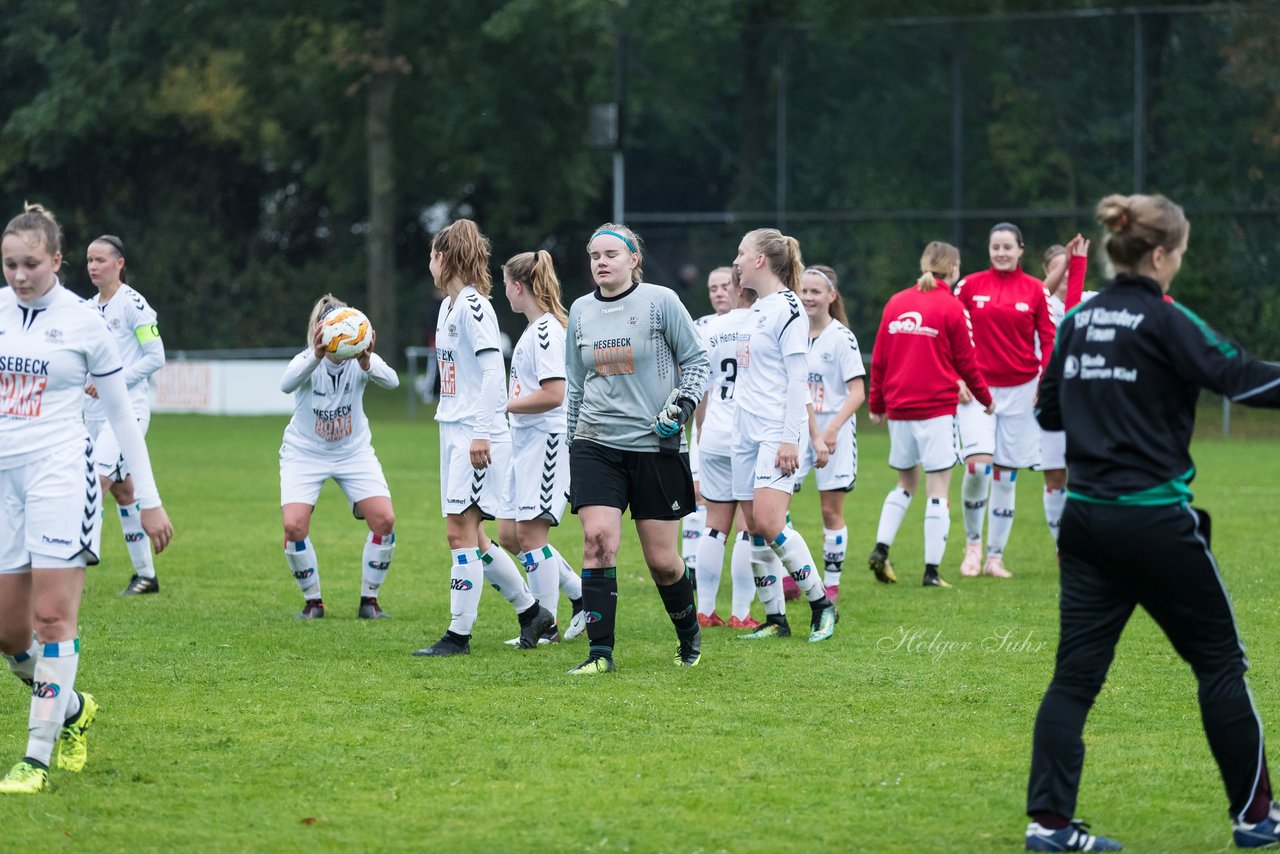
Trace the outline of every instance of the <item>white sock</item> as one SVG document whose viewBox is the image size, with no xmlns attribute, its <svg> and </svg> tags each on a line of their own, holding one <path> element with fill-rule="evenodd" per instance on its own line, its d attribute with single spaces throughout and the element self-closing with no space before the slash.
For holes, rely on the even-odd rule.
<svg viewBox="0 0 1280 854">
<path fill-rule="evenodd" d="M 557 613 L 560 588 L 560 580 L 556 556 L 548 544 L 540 548 L 520 553 L 520 557 L 524 567 L 530 591 L 540 604 L 554 615 Z"/>
<path fill-rule="evenodd" d="M 705 505 L 696 505 L 695 511 L 682 518 L 682 555 L 686 568 L 696 571 L 699 546 L 705 525 L 706 514 Z M 697 584 L 701 585 L 701 580 L 699 576 Z"/>
<path fill-rule="evenodd" d="M 140 504 L 136 503 L 131 507 L 119 507 L 119 514 L 126 547 L 137 575 L 146 578 L 155 578 L 155 573 L 150 540 L 142 527 L 140 513 Z"/>
<path fill-rule="evenodd" d="M 756 596 L 756 590 L 751 560 L 751 542 L 749 534 L 743 532 L 735 540 L 731 556 L 732 606 L 731 616 L 744 620 L 750 615 L 751 605 Z"/>
<path fill-rule="evenodd" d="M 511 557 L 495 541 L 488 551 L 482 554 L 484 579 L 497 590 L 515 609 L 518 614 L 523 612 L 535 604 L 535 599 Z"/>
<path fill-rule="evenodd" d="M 448 630 L 456 634 L 469 637 L 477 617 L 478 608 L 484 579 L 484 571 L 480 553 L 476 548 L 451 549 L 452 561 L 450 576 L 450 598 L 451 620 Z"/>
<path fill-rule="evenodd" d="M 559 582 L 561 591 L 571 600 L 580 600 L 582 596 L 582 583 L 580 577 L 557 549 L 549 544 L 553 559 L 557 561 Z"/>
<path fill-rule="evenodd" d="M 848 532 L 847 526 L 839 529 L 828 529 L 824 527 L 823 534 L 823 542 L 825 579 L 827 586 L 839 586 L 842 569 L 842 564 L 846 557 Z"/>
<path fill-rule="evenodd" d="M 34 680 L 29 717 L 29 737 L 25 756 L 49 766 L 56 740 L 67 716 L 67 706 L 74 693 L 74 686 L 79 656 L 79 638 L 60 642 L 39 644 L 34 671 Z"/>
<path fill-rule="evenodd" d="M 316 553 L 309 537 L 301 541 L 285 541 L 285 553 L 289 567 L 305 599 L 309 600 L 321 598 L 321 588 Z"/>
<path fill-rule="evenodd" d="M 992 480 L 988 525 L 987 555 L 1002 556 L 1013 525 L 1016 491 L 1016 469 L 1005 472 L 996 471 Z"/>
<path fill-rule="evenodd" d="M 942 563 L 949 531 L 950 521 L 949 503 L 943 498 L 929 498 L 925 507 L 924 522 L 924 562 L 928 565 L 938 566 Z"/>
<path fill-rule="evenodd" d="M 709 615 L 715 612 L 716 601 L 722 574 L 724 554 L 726 546 L 726 534 L 715 529 L 707 528 L 702 533 L 698 541 L 698 548 L 696 557 L 697 575 L 697 589 L 696 593 L 698 614 Z"/>
<path fill-rule="evenodd" d="M 972 543 L 981 542 L 984 518 L 991 486 L 992 464 L 979 464 L 969 463 L 966 468 L 962 481 L 961 495 L 964 505 L 963 513 L 966 541 Z"/>
<path fill-rule="evenodd" d="M 899 487 L 895 487 L 887 495 L 883 503 L 877 529 L 876 542 L 888 546 L 892 546 L 909 507 L 912 498 L 912 494 Z"/>
<path fill-rule="evenodd" d="M 785 528 L 769 545 L 810 603 L 825 597 L 825 588 L 807 545 L 798 532 L 791 528 Z"/>
<path fill-rule="evenodd" d="M 1067 497 L 1065 488 L 1046 488 L 1043 497 L 1045 516 L 1050 532 L 1055 544 L 1058 542 L 1062 516 L 1064 511 Z"/>
<path fill-rule="evenodd" d="M 362 597 L 376 598 L 391 563 L 395 547 L 395 532 L 382 536 L 370 532 L 367 537 L 362 556 Z"/>
<path fill-rule="evenodd" d="M 782 574 L 786 571 L 772 548 L 767 544 L 762 536 L 751 536 L 751 566 L 757 593 L 763 605 L 766 616 L 772 615 L 785 616 L 785 597 L 782 590 Z"/>
<path fill-rule="evenodd" d="M 36 659 L 39 645 L 33 640 L 30 647 L 25 651 L 14 655 L 4 654 L 4 658 L 14 676 L 29 686 L 34 678 Z"/>
</svg>

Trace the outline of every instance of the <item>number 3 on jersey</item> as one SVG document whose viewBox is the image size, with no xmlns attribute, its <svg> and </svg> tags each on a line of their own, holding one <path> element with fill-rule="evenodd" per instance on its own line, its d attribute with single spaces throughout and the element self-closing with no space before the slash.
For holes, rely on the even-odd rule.
<svg viewBox="0 0 1280 854">
<path fill-rule="evenodd" d="M 720 388 L 720 400 L 729 400 L 733 398 L 734 388 L 738 366 L 737 359 L 727 358 L 721 361 L 720 370 L 722 377 Z"/>
</svg>

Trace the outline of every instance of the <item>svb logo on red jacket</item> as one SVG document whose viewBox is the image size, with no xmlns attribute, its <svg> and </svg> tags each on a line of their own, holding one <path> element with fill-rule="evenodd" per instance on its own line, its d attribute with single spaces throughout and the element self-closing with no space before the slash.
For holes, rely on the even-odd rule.
<svg viewBox="0 0 1280 854">
<path fill-rule="evenodd" d="M 939 334 L 937 329 L 923 325 L 923 317 L 919 312 L 910 311 L 902 313 L 899 317 L 888 324 L 888 334 L 906 334 L 925 335 L 931 337 L 935 337 Z"/>
</svg>

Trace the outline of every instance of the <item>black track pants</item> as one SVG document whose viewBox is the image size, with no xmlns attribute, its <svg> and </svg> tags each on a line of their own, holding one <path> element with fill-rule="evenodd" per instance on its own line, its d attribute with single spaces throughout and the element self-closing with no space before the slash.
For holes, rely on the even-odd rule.
<svg viewBox="0 0 1280 854">
<path fill-rule="evenodd" d="M 1263 750 L 1261 722 L 1253 705 L 1244 675 L 1248 666 L 1228 596 L 1207 541 L 1207 526 L 1189 506 L 1123 507 L 1068 500 L 1063 517 L 1060 540 L 1060 636 L 1054 675 L 1040 706 L 1035 725 L 1027 813 L 1049 812 L 1073 818 L 1085 751 L 1082 736 L 1086 717 L 1104 680 L 1121 633 L 1136 605 L 1141 605 L 1160 626 L 1180 656 L 1190 664 L 1197 679 L 1202 722 L 1223 780 L 1233 818 L 1239 818 L 1255 795 L 1270 796 Z"/>
</svg>

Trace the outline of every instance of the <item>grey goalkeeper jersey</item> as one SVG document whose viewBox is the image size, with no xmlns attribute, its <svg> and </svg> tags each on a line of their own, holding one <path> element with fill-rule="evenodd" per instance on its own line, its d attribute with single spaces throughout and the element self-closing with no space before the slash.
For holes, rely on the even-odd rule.
<svg viewBox="0 0 1280 854">
<path fill-rule="evenodd" d="M 680 387 L 680 396 L 696 402 L 701 399 L 709 379 L 709 363 L 703 342 L 686 308 L 671 289 L 640 282 L 615 297 L 603 297 L 598 290 L 574 301 L 569 313 L 566 353 L 568 431 L 571 437 L 591 440 L 616 449 L 652 452 L 661 451 L 675 452 L 686 447 L 683 434 L 663 440 L 652 431 L 653 421 L 673 388 Z"/>
</svg>

